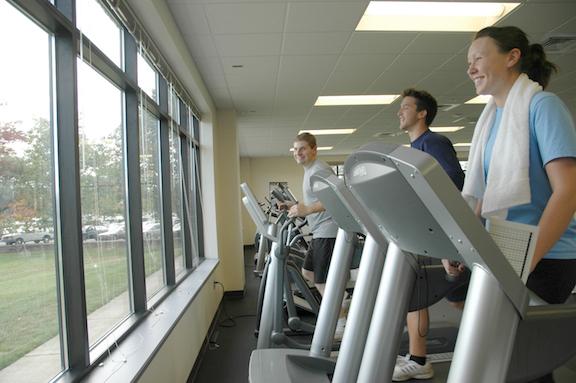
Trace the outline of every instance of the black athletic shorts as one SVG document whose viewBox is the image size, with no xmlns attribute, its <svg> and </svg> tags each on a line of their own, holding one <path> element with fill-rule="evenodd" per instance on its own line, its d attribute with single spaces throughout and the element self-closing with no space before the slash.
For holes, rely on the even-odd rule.
<svg viewBox="0 0 576 383">
<path fill-rule="evenodd" d="M 326 283 L 330 262 L 335 243 L 335 238 L 313 238 L 310 244 L 308 251 L 304 260 L 303 269 L 314 272 L 314 283 L 322 284 Z"/>
<path fill-rule="evenodd" d="M 529 276 L 527 282 L 527 287 L 549 304 L 560 304 L 565 302 L 570 295 L 576 283 L 576 259 L 563 260 L 549 259 L 542 259 L 537 265 L 535 269 Z"/>
<path fill-rule="evenodd" d="M 467 281 L 463 285 L 449 292 L 445 297 L 448 301 L 453 302 L 462 302 L 466 300 L 466 297 L 470 280 L 471 275 L 471 271 L 469 269 L 465 269 L 459 276 L 459 281 Z"/>
</svg>

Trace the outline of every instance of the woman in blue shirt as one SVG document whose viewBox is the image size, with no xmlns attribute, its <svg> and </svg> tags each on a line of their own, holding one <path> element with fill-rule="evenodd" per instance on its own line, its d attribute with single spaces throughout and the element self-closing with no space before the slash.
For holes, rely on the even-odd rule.
<svg viewBox="0 0 576 383">
<path fill-rule="evenodd" d="M 496 217 L 539 226 L 539 234 L 527 287 L 549 303 L 564 303 L 576 285 L 576 222 L 573 217 L 576 210 L 576 131 L 570 114 L 563 102 L 554 94 L 543 91 L 556 67 L 548 61 L 540 44 L 530 44 L 524 32 L 515 27 L 488 27 L 478 32 L 468 51 L 468 75 L 474 83 L 477 94 L 492 96 L 477 124 L 471 149 L 469 167 L 464 187 L 463 194 L 477 200 L 477 213 L 486 218 Z M 554 382 L 550 374 L 534 382 Z"/>
</svg>

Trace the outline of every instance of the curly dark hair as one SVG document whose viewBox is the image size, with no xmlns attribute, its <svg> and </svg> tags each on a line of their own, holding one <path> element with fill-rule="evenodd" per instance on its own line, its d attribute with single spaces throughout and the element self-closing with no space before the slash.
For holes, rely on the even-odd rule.
<svg viewBox="0 0 576 383">
<path fill-rule="evenodd" d="M 425 120 L 426 126 L 430 126 L 432 123 L 437 113 L 438 108 L 436 99 L 429 93 L 425 91 L 411 88 L 405 89 L 402 93 L 402 97 L 412 97 L 416 99 L 417 111 L 426 110 L 427 114 Z"/>
</svg>

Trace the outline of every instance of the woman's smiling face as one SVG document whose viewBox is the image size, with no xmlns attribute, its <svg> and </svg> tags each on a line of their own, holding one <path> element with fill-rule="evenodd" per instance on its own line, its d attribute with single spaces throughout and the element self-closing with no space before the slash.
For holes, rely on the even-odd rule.
<svg viewBox="0 0 576 383">
<path fill-rule="evenodd" d="M 478 95 L 491 95 L 495 97 L 506 97 L 511 85 L 519 73 L 515 68 L 520 58 L 520 51 L 515 48 L 508 52 L 501 52 L 495 40 L 490 37 L 480 37 L 473 41 L 468 51 L 468 67 L 467 74 L 473 82 Z"/>
</svg>

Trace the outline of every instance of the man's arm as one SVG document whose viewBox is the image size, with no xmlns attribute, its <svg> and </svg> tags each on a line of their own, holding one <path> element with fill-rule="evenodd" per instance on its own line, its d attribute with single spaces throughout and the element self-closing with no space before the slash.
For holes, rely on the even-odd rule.
<svg viewBox="0 0 576 383">
<path fill-rule="evenodd" d="M 297 203 L 295 202 L 289 201 L 285 201 L 283 202 L 277 202 L 277 208 L 281 210 L 287 210 L 289 209 Z"/>
<path fill-rule="evenodd" d="M 321 202 L 319 201 L 310 205 L 306 205 L 299 202 L 295 204 L 290 208 L 288 216 L 291 217 L 305 217 L 311 214 L 321 212 L 325 210 Z"/>
</svg>

